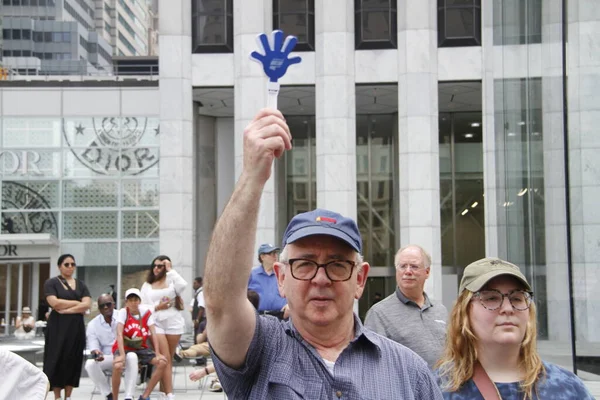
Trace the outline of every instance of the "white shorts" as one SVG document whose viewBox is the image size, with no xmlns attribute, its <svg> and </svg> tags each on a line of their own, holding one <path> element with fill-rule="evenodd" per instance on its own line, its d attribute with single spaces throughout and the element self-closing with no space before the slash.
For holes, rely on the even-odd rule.
<svg viewBox="0 0 600 400">
<path fill-rule="evenodd" d="M 185 321 L 181 313 L 178 313 L 167 318 L 159 321 L 158 318 L 155 322 L 155 329 L 156 333 L 160 334 L 175 335 L 180 335 L 184 333 L 185 329 Z"/>
</svg>

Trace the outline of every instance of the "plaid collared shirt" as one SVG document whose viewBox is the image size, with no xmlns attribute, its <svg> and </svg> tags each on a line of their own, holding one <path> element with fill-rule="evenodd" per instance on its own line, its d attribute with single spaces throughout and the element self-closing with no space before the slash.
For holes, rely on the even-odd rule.
<svg viewBox="0 0 600 400">
<path fill-rule="evenodd" d="M 355 337 L 339 356 L 335 363 L 333 376 L 328 370 L 322 358 L 314 348 L 303 339 L 290 321 L 280 321 L 273 317 L 257 315 L 256 330 L 247 354 L 245 365 L 238 370 L 227 367 L 213 351 L 213 360 L 223 388 L 230 399 L 333 399 L 365 400 L 382 399 L 405 399 L 442 400 L 442 394 L 424 360 L 405 347 L 363 327 L 359 319 L 355 315 Z"/>
</svg>

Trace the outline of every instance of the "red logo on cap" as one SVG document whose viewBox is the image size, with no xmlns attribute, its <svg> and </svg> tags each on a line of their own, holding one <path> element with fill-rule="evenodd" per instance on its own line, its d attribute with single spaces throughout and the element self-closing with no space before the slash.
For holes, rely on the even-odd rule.
<svg viewBox="0 0 600 400">
<path fill-rule="evenodd" d="M 325 222 L 336 223 L 337 221 L 336 219 L 327 217 L 317 217 L 316 220 L 318 222 L 324 221 Z"/>
</svg>

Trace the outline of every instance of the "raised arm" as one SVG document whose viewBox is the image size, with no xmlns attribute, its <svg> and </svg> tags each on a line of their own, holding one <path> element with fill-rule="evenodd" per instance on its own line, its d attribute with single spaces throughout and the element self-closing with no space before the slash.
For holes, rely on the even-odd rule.
<svg viewBox="0 0 600 400">
<path fill-rule="evenodd" d="M 214 229 L 206 260 L 204 294 L 206 306 L 208 335 L 212 348 L 221 360 L 230 367 L 237 368 L 242 366 L 256 327 L 255 309 L 247 298 L 247 287 L 252 264 L 260 200 L 264 186 L 271 174 L 273 161 L 291 147 L 291 136 L 287 125 L 281 113 L 273 109 L 262 109 L 244 131 L 244 143 L 243 170 L 230 199 Z"/>
</svg>

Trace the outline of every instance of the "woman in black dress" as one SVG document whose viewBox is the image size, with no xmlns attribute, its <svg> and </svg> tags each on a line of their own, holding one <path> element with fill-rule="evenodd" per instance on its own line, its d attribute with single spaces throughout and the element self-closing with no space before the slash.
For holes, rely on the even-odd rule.
<svg viewBox="0 0 600 400">
<path fill-rule="evenodd" d="M 73 388 L 79 386 L 79 382 L 85 346 L 85 328 L 83 316 L 91 304 L 91 297 L 88 289 L 83 282 L 74 278 L 75 266 L 75 258 L 69 254 L 62 254 L 58 260 L 59 275 L 47 280 L 44 285 L 44 294 L 47 302 L 52 309 L 48 319 L 45 342 L 43 371 L 47 376 L 56 399 L 61 399 L 61 390 L 65 389 L 65 399 L 70 399 Z"/>
</svg>

